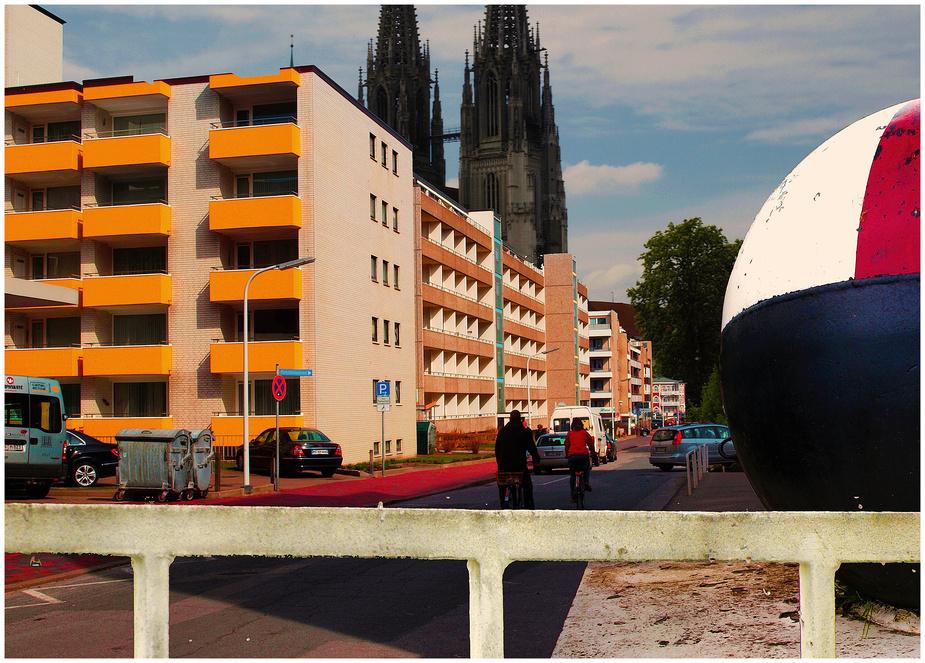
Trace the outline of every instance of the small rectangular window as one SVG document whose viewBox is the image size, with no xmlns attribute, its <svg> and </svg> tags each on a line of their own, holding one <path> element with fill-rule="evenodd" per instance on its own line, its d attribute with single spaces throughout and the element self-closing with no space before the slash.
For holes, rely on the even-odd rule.
<svg viewBox="0 0 925 663">
<path fill-rule="evenodd" d="M 376 221 L 376 207 L 377 199 L 375 195 L 371 194 L 370 197 L 370 216 L 373 221 Z"/>
<path fill-rule="evenodd" d="M 400 323 L 396 322 L 394 324 L 394 345 L 399 347 L 400 343 Z"/>
<path fill-rule="evenodd" d="M 374 456 L 379 456 L 380 454 L 380 442 L 376 441 L 373 445 L 373 450 Z M 372 473 L 372 468 L 370 470 Z"/>
<path fill-rule="evenodd" d="M 375 378 L 372 381 L 372 393 L 373 395 L 372 400 L 373 404 L 377 404 L 378 394 L 378 390 L 377 385 L 379 380 Z"/>
<path fill-rule="evenodd" d="M 378 317 L 372 317 L 372 343 L 378 343 Z"/>
<path fill-rule="evenodd" d="M 382 225 L 388 227 L 388 204 L 386 201 L 382 201 L 381 206 L 381 219 Z"/>
<path fill-rule="evenodd" d="M 396 405 L 401 403 L 401 381 L 395 380 L 395 389 L 394 397 Z M 397 346 L 397 339 L 396 344 Z"/>
<path fill-rule="evenodd" d="M 370 158 L 374 160 L 376 159 L 376 136 L 372 133 L 369 134 L 370 146 Z"/>
<path fill-rule="evenodd" d="M 381 163 L 382 167 L 387 168 L 387 164 L 388 146 L 383 141 L 382 145 L 381 156 Z"/>
<path fill-rule="evenodd" d="M 400 290 L 399 283 L 399 266 L 395 265 L 393 266 L 394 272 L 393 286 L 396 290 Z"/>
<path fill-rule="evenodd" d="M 391 440 L 386 440 L 385 443 L 385 450 L 386 454 L 390 454 L 391 452 Z"/>
<path fill-rule="evenodd" d="M 398 209 L 393 207 L 392 212 L 393 212 L 392 223 L 392 229 L 397 233 L 399 229 L 398 224 Z"/>
<path fill-rule="evenodd" d="M 390 321 L 384 319 L 383 330 L 383 340 L 384 344 L 389 345 L 389 335 Z"/>
<path fill-rule="evenodd" d="M 389 285 L 389 265 L 388 261 L 383 260 L 382 270 L 382 274 L 383 284 L 387 286 Z"/>
<path fill-rule="evenodd" d="M 397 175 L 398 173 L 398 153 L 393 150 L 392 153 L 392 172 Z"/>
<path fill-rule="evenodd" d="M 378 258 L 375 256 L 371 256 L 371 279 L 376 282 L 378 278 Z"/>
</svg>

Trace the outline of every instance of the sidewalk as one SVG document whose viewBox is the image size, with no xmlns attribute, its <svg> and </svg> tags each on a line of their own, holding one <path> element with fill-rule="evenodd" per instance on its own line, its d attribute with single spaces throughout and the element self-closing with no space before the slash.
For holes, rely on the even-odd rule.
<svg viewBox="0 0 925 663">
<path fill-rule="evenodd" d="M 492 481 L 496 470 L 494 458 L 477 461 L 454 463 L 434 468 L 419 466 L 386 471 L 386 477 L 336 475 L 334 480 L 314 481 L 283 480 L 280 493 L 272 492 L 267 477 L 252 477 L 252 481 L 261 481 L 247 497 L 240 486 L 235 486 L 230 475 L 224 475 L 223 480 L 231 481 L 218 493 L 210 493 L 206 501 L 176 502 L 153 506 L 168 508 L 189 505 L 230 506 L 317 506 L 376 507 L 379 503 L 388 504 Z M 679 474 L 637 508 L 649 510 L 698 511 L 756 511 L 764 510 L 742 472 L 714 472 L 706 475 L 700 486 L 688 497 L 684 474 Z M 47 554 L 25 555 L 7 553 L 5 563 L 5 591 L 19 590 L 55 579 L 62 579 L 99 569 L 127 563 L 127 558 L 92 555 L 59 555 Z M 111 503 L 112 493 L 104 489 L 82 489 L 87 498 L 79 501 L 86 503 Z M 618 449 L 623 450 L 639 445 L 638 439 L 620 441 Z"/>
</svg>

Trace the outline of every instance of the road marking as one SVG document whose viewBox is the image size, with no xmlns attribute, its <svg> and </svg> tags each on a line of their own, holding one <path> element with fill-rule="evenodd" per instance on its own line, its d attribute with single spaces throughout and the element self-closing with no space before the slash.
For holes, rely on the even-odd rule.
<svg viewBox="0 0 925 663">
<path fill-rule="evenodd" d="M 55 604 L 64 603 L 64 601 L 59 600 L 49 596 L 37 590 L 29 589 L 27 590 L 23 590 L 22 594 L 23 593 L 39 600 L 47 604 Z"/>
</svg>

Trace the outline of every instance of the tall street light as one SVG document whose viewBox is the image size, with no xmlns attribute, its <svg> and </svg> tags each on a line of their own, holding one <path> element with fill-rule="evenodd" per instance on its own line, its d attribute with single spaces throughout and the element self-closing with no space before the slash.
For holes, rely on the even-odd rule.
<svg viewBox="0 0 925 663">
<path fill-rule="evenodd" d="M 271 269 L 284 270 L 300 266 L 314 261 L 315 257 L 307 257 L 293 260 L 259 269 L 251 275 L 246 283 L 244 291 L 244 331 L 243 354 L 243 428 L 244 488 L 245 494 L 252 494 L 252 488 L 250 484 L 249 428 L 249 382 L 248 349 L 249 326 L 248 315 L 248 294 L 249 286 L 256 276 Z"/>
<path fill-rule="evenodd" d="M 532 431 L 532 409 L 530 393 L 530 362 L 531 360 L 558 350 L 560 347 L 555 347 L 540 352 L 530 356 L 527 360 L 527 406 L 528 426 Z"/>
</svg>

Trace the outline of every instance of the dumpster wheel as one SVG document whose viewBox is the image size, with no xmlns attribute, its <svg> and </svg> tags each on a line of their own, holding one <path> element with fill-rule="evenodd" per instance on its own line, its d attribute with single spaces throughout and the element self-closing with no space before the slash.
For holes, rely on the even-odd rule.
<svg viewBox="0 0 925 663">
<path fill-rule="evenodd" d="M 168 500 L 169 492 L 165 490 L 161 492 L 156 496 L 156 501 L 162 503 L 167 502 Z"/>
<path fill-rule="evenodd" d="M 126 492 L 127 491 L 119 489 L 115 494 L 113 498 L 115 501 L 120 502 L 125 500 L 126 496 Z"/>
<path fill-rule="evenodd" d="M 183 501 L 192 501 L 194 498 L 194 491 L 190 489 L 187 489 L 181 492 L 181 497 Z"/>
</svg>

